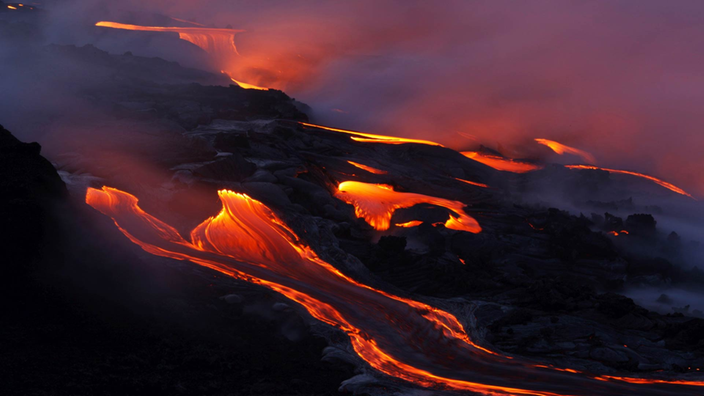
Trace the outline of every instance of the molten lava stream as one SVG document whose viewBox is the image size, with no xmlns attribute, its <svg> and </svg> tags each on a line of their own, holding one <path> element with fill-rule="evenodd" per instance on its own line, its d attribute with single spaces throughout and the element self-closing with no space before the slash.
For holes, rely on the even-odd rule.
<svg viewBox="0 0 704 396">
<path fill-rule="evenodd" d="M 470 181 L 458 178 L 455 178 L 455 180 L 468 184 L 479 187 L 485 188 L 489 188 L 490 187 L 486 184 L 475 182 Z"/>
<path fill-rule="evenodd" d="M 335 197 L 354 206 L 356 216 L 363 219 L 377 230 L 382 231 L 387 230 L 390 226 L 390 221 L 396 209 L 407 208 L 423 203 L 430 204 L 443 207 L 455 213 L 458 217 L 451 215 L 444 225 L 450 229 L 477 233 L 481 231 L 481 227 L 474 218 L 464 212 L 465 203 L 419 194 L 394 191 L 391 186 L 382 184 L 375 184 L 352 181 L 346 181 L 339 184 Z"/>
<path fill-rule="evenodd" d="M 118 22 L 100 21 L 94 26 L 125 30 L 138 31 L 165 32 L 174 32 L 179 34 L 179 38 L 188 41 L 204 50 L 212 55 L 218 55 L 224 57 L 230 57 L 233 55 L 238 55 L 237 49 L 234 42 L 234 38 L 237 33 L 243 32 L 243 30 L 196 27 L 167 27 L 145 26 L 117 23 Z"/>
<path fill-rule="evenodd" d="M 413 220 L 403 223 L 396 223 L 395 225 L 396 227 L 405 228 L 411 228 L 416 227 L 422 224 L 423 222 L 424 221 L 417 220 Z"/>
<path fill-rule="evenodd" d="M 581 150 L 568 146 L 562 144 L 558 142 L 546 139 L 535 139 L 535 141 L 548 147 L 553 150 L 556 154 L 562 155 L 566 153 L 576 155 L 582 157 L 586 162 L 591 163 L 595 163 L 596 161 L 593 155 L 585 151 Z"/>
<path fill-rule="evenodd" d="M 102 190 L 88 189 L 86 199 L 88 204 L 112 218 L 122 233 L 149 253 L 180 260 L 188 260 L 232 277 L 270 288 L 301 304 L 314 318 L 342 330 L 347 334 L 356 353 L 372 367 L 385 374 L 427 387 L 473 391 L 479 393 L 553 396 L 558 395 L 596 395 L 619 394 L 664 395 L 674 389 L 629 385 L 607 377 L 597 381 L 584 375 L 537 367 L 505 357 L 475 345 L 459 322 L 453 315 L 422 303 L 395 296 L 354 281 L 320 258 L 308 247 L 265 205 L 245 195 L 223 190 L 218 193 L 224 207 L 219 214 L 204 221 L 191 232 L 190 241 L 186 240 L 172 227 L 141 210 L 135 196 L 105 186 Z M 688 394 L 689 388 L 681 387 L 678 394 Z"/>
<path fill-rule="evenodd" d="M 592 170 L 600 170 L 605 171 L 611 173 L 631 175 L 649 180 L 676 193 L 695 199 L 693 196 L 682 189 L 672 184 L 651 176 L 639 173 L 629 171 L 612 169 L 586 165 L 565 165 L 565 167 L 569 169 Z"/>
<path fill-rule="evenodd" d="M 382 143 L 389 144 L 398 144 L 413 143 L 437 146 L 443 147 L 441 144 L 425 140 L 409 139 L 391 136 L 369 134 L 355 131 L 341 129 L 301 122 L 299 123 L 302 125 L 308 127 L 320 129 L 352 135 L 351 139 L 362 142 Z"/>
<path fill-rule="evenodd" d="M 351 161 L 346 161 L 350 164 L 358 168 L 374 174 L 388 174 L 388 172 L 383 170 L 381 170 L 365 165 Z"/>
<path fill-rule="evenodd" d="M 480 152 L 466 151 L 468 152 L 460 152 L 464 156 L 500 171 L 506 171 L 516 173 L 525 173 L 537 170 L 542 169 L 542 166 L 535 164 L 506 158 L 498 156 L 485 154 Z"/>
</svg>

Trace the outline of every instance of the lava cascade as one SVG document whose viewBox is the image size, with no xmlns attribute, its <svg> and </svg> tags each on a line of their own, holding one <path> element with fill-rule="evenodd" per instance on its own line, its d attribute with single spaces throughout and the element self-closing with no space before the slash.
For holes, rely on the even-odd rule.
<svg viewBox="0 0 704 396">
<path fill-rule="evenodd" d="M 213 56 L 217 57 L 221 61 L 230 61 L 234 56 L 239 55 L 234 40 L 236 34 L 244 31 L 242 30 L 213 28 L 201 27 L 166 27 L 144 26 L 105 21 L 100 21 L 94 26 L 125 30 L 140 31 L 163 32 L 173 32 L 178 33 L 180 39 L 186 40 L 199 47 Z"/>
<path fill-rule="evenodd" d="M 227 75 L 234 83 L 243 88 L 248 89 L 267 90 L 268 88 L 245 82 L 236 79 L 232 76 L 241 72 L 242 63 L 244 63 L 244 58 L 240 56 L 234 41 L 237 33 L 244 32 L 244 30 L 212 28 L 203 27 L 201 24 L 196 27 L 170 27 L 144 26 L 105 21 L 99 21 L 95 26 L 117 29 L 137 31 L 166 32 L 171 32 L 178 33 L 179 38 L 187 41 L 199 47 L 208 53 L 213 59 L 215 63 L 221 67 L 221 72 Z M 171 18 L 177 21 L 194 24 L 195 23 L 173 18 Z"/>
</svg>

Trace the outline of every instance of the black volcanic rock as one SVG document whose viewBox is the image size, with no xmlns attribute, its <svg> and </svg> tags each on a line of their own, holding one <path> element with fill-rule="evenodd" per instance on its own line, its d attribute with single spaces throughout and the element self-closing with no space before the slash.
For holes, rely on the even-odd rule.
<svg viewBox="0 0 704 396">
<path fill-rule="evenodd" d="M 650 236 L 654 234 L 656 229 L 656 222 L 652 215 L 648 214 L 633 214 L 628 216 L 625 222 L 625 226 L 629 232 L 631 232 L 637 235 Z"/>
<path fill-rule="evenodd" d="M 0 245 L 3 255 L 0 266 L 2 288 L 0 294 L 5 304 L 0 336 L 5 341 L 0 348 L 0 378 L 3 395 L 99 394 L 103 395 L 196 393 L 214 395 L 230 395 L 233 391 L 249 395 L 287 394 L 334 395 L 340 383 L 353 375 L 350 365 L 335 360 L 322 362 L 320 356 L 327 342 L 310 334 L 306 324 L 296 314 L 271 310 L 260 315 L 248 313 L 248 305 L 258 308 L 280 304 L 283 299 L 274 293 L 255 289 L 247 284 L 240 292 L 240 304 L 230 304 L 218 298 L 237 290 L 237 283 L 210 271 L 200 272 L 169 265 L 162 260 L 143 260 L 140 249 L 127 240 L 106 218 L 81 204 L 70 201 L 64 184 L 51 163 L 42 157 L 38 143 L 22 143 L 0 126 L 0 218 L 3 229 Z"/>
<path fill-rule="evenodd" d="M 38 143 L 24 143 L 15 138 L 10 132 L 0 126 L 0 219 L 2 219 L 3 236 L 0 240 L 0 249 L 3 253 L 3 263 L 0 270 L 3 281 L 11 281 L 13 277 L 31 270 L 48 246 L 52 245 L 51 234 L 55 231 L 55 220 L 51 213 L 57 204 L 66 199 L 67 193 L 65 186 L 51 163 L 40 155 L 41 148 Z"/>
<path fill-rule="evenodd" d="M 240 181 L 252 175 L 256 169 L 255 165 L 247 161 L 238 153 L 235 153 L 198 168 L 194 172 L 196 175 L 206 179 L 212 179 L 226 181 Z"/>
</svg>

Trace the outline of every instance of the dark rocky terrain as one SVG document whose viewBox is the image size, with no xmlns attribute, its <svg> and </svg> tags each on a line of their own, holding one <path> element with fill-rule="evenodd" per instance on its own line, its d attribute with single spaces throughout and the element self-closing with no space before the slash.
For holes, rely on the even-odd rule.
<svg viewBox="0 0 704 396">
<path fill-rule="evenodd" d="M 44 47 L 45 54 L 71 60 L 76 69 L 93 71 L 75 91 L 78 98 L 90 101 L 100 117 L 81 117 L 78 129 L 72 116 L 60 120 L 61 130 L 69 130 L 73 140 L 47 136 L 48 156 L 60 171 L 73 199 L 51 163 L 41 157 L 38 143 L 22 144 L 3 128 L 0 134 L 0 208 L 7 237 L 2 238 L 4 291 L 9 313 L 0 360 L 6 394 L 334 394 L 342 381 L 355 375 L 355 367 L 338 359 L 320 360 L 327 341 L 313 335 L 310 318 L 285 305 L 281 296 L 181 262 L 153 257 L 132 244 L 113 227 L 112 222 L 82 203 L 85 186 L 111 185 L 139 196 L 142 208 L 185 232 L 220 209 L 215 191 L 226 188 L 247 193 L 275 210 L 319 255 L 361 281 L 399 295 L 405 295 L 443 307 L 458 304 L 470 307 L 487 346 L 549 364 L 609 375 L 686 374 L 693 379 L 704 366 L 704 320 L 677 313 L 663 315 L 643 309 L 622 294 L 629 285 L 665 283 L 682 287 L 701 287 L 704 273 L 678 265 L 684 248 L 676 236 L 659 231 L 657 210 L 645 214 L 626 200 L 603 202 L 596 191 L 613 183 L 609 174 L 568 170 L 557 166 L 523 176 L 496 171 L 446 148 L 414 144 L 393 145 L 352 141 L 348 135 L 302 126 L 306 108 L 281 92 L 185 83 L 222 84 L 222 77 L 184 68 L 161 60 L 108 54 L 93 47 Z M 395 189 L 463 201 L 484 229 L 477 235 L 430 225 L 448 218 L 446 209 L 425 205 L 396 211 L 392 224 L 419 218 L 427 223 L 415 228 L 375 231 L 333 194 L 339 182 L 349 180 L 391 184 Z M 558 181 L 594 208 L 594 214 L 574 216 L 560 209 L 523 203 L 519 196 L 545 180 Z M 376 175 L 350 165 L 350 160 L 389 172 Z M 488 189 L 460 182 L 456 178 L 489 184 Z M 635 210 L 623 219 L 606 212 Z M 629 232 L 614 238 L 608 231 Z"/>
</svg>

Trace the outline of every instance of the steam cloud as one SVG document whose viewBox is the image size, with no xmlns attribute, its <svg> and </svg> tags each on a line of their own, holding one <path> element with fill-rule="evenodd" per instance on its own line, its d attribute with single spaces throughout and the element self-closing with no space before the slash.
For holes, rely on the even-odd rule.
<svg viewBox="0 0 704 396">
<path fill-rule="evenodd" d="M 215 26 L 247 30 L 237 36 L 238 50 L 264 78 L 285 87 L 286 92 L 313 107 L 318 123 L 414 138 L 429 138 L 459 150 L 481 142 L 500 146 L 510 154 L 536 137 L 552 139 L 594 153 L 600 165 L 623 169 L 635 169 L 662 177 L 699 195 L 704 194 L 704 181 L 698 170 L 704 165 L 704 138 L 699 129 L 703 123 L 704 81 L 701 74 L 704 4 L 696 0 L 671 3 L 656 1 L 551 1 L 517 2 L 450 1 L 432 5 L 416 1 L 300 2 L 167 1 L 107 1 L 75 0 L 47 4 L 53 16 L 45 31 L 48 42 L 91 44 L 113 52 L 130 50 L 139 55 L 159 56 L 212 70 L 186 43 L 175 44 L 176 37 L 132 32 L 104 32 L 91 26 L 97 21 L 155 22 L 166 15 Z M 19 102 L 10 95 L 2 96 L 2 114 L 11 113 Z M 9 87 L 6 61 L 0 83 Z"/>
</svg>

